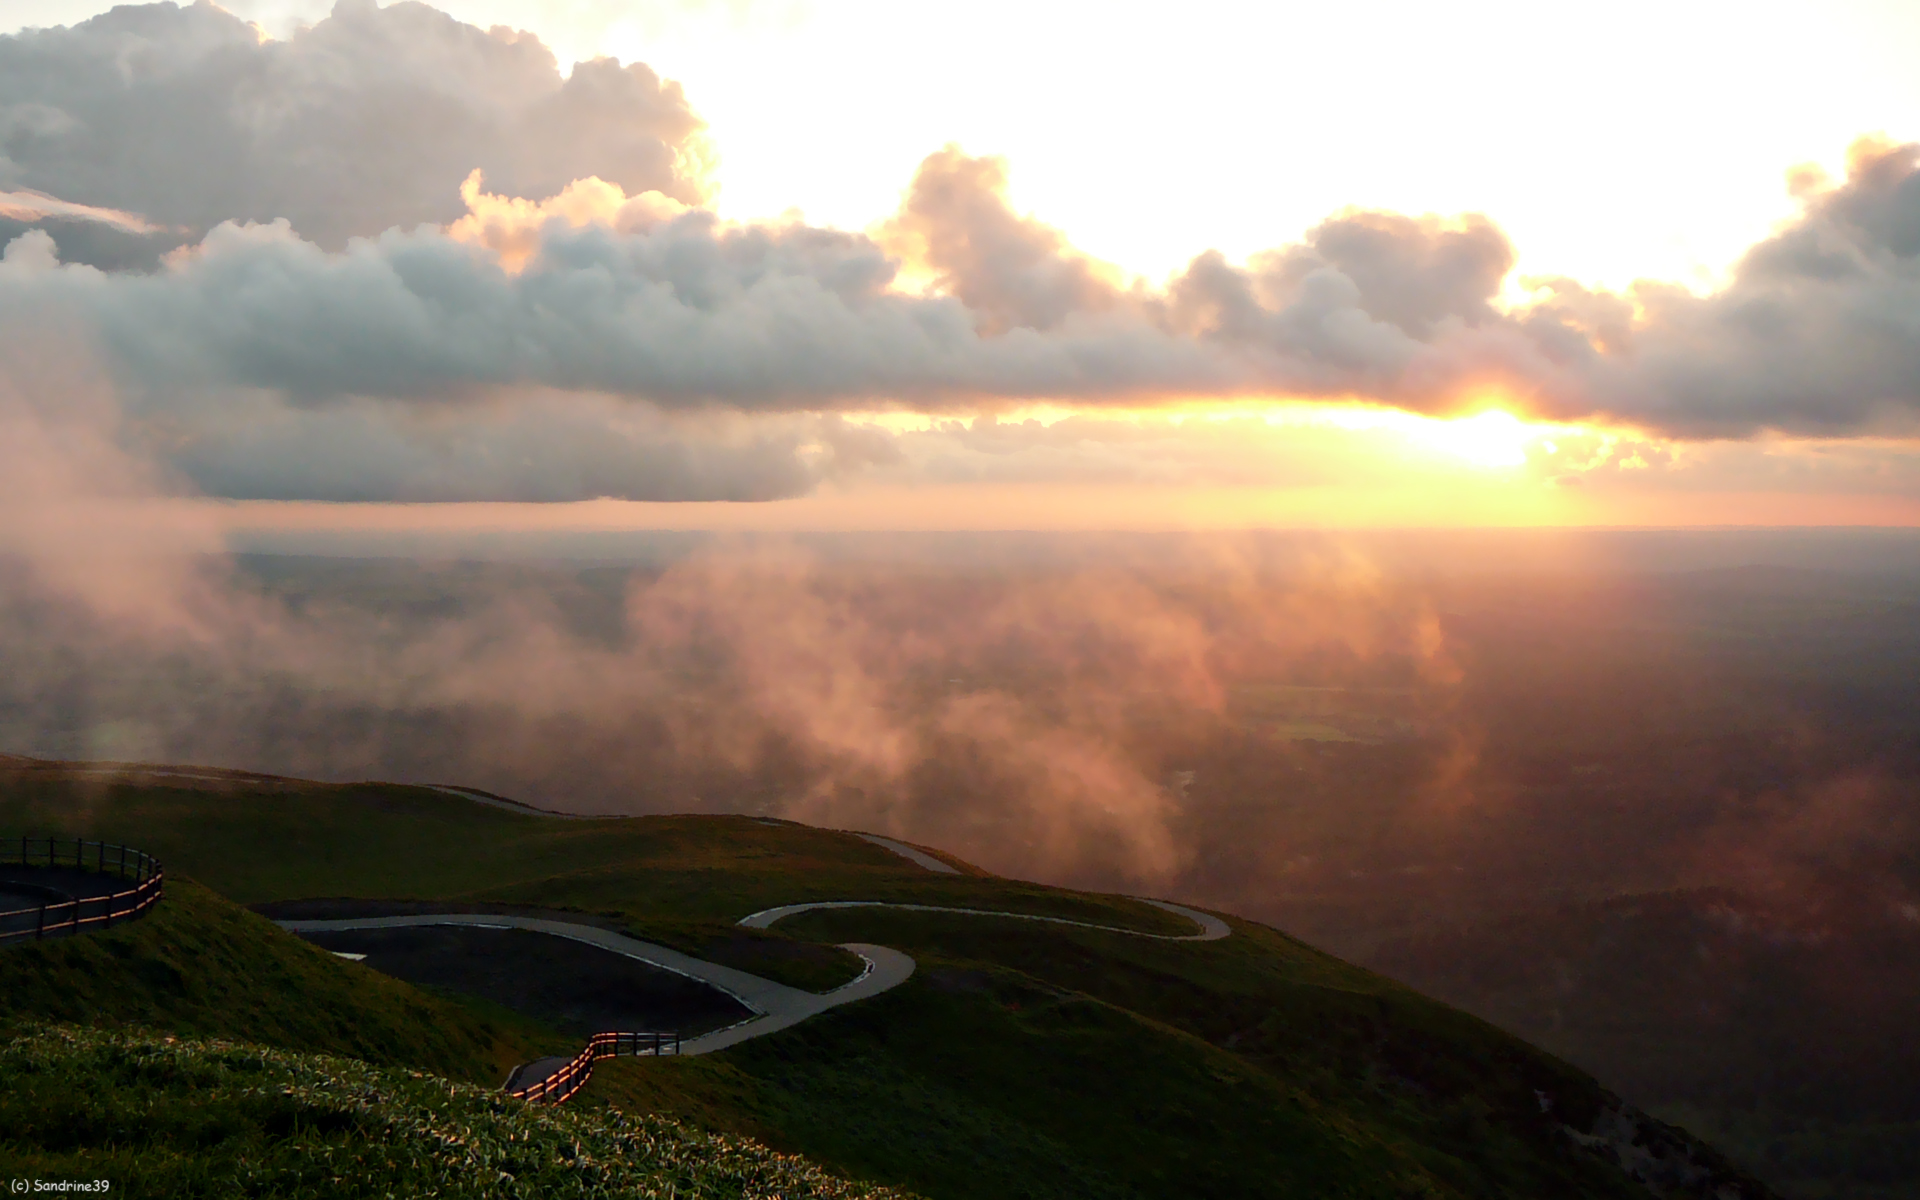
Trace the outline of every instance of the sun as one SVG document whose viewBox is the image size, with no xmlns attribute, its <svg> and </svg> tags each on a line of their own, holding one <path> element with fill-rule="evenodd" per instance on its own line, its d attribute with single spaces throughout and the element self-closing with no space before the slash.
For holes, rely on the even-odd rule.
<svg viewBox="0 0 1920 1200">
<path fill-rule="evenodd" d="M 1534 450 L 1555 453 L 1555 445 L 1546 438 L 1567 432 L 1568 427 L 1530 422 L 1502 408 L 1488 407 L 1466 416 L 1440 417 L 1389 407 L 1361 404 L 1298 403 L 1277 406 L 1268 413 L 1269 423 L 1330 426 L 1359 433 L 1373 433 L 1418 453 L 1422 457 L 1461 464 L 1474 469 L 1496 471 L 1525 466 Z"/>
<path fill-rule="evenodd" d="M 1469 417 L 1422 422 L 1421 438 L 1436 448 L 1456 456 L 1475 466 L 1492 469 L 1526 465 L 1528 444 L 1539 436 L 1539 431 L 1512 414 L 1500 409 L 1490 409 Z"/>
</svg>

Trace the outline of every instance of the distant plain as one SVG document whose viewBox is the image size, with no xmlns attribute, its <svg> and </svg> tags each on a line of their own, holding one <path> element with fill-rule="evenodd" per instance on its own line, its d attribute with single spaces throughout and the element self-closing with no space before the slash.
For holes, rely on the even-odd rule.
<svg viewBox="0 0 1920 1200">
<path fill-rule="evenodd" d="M 11 590 L 0 601 L 0 644 L 14 669 L 0 684 L 0 748 L 45 757 L 203 763 L 314 777 L 467 784 L 544 806 L 590 812 L 743 812 L 876 830 L 953 852 L 1004 875 L 1100 891 L 1154 894 L 1246 914 L 1446 998 L 1565 1055 L 1635 1101 L 1708 1133 L 1790 1195 L 1875 1198 L 1919 1195 L 1920 1089 L 1895 1016 L 1920 1002 L 1920 560 L 1910 539 L 1877 531 L 1553 536 L 1525 534 L 1225 545 L 1176 539 L 850 539 L 810 546 L 674 546 L 631 562 L 244 558 L 219 586 L 276 614 L 270 633 L 333 653 L 331 668 L 242 641 L 160 654 Z M 446 796 L 474 841 L 398 809 L 376 846 L 354 844 L 359 821 L 290 790 L 276 804 L 284 862 L 221 861 L 218 816 L 155 804 L 128 833 L 177 858 L 190 838 L 209 882 L 244 902 L 380 889 L 403 871 L 422 895 L 679 913 L 644 930 L 657 941 L 754 962 L 753 941 L 702 922 L 795 895 L 754 881 L 749 820 L 720 892 L 697 861 L 663 862 L 644 885 L 599 869 L 649 852 L 590 822 L 560 822 L 496 861 L 488 823 L 514 819 Z M 914 894 L 986 895 L 1060 907 L 1009 882 L 922 879 Z M 827 900 L 890 885 L 825 865 L 803 894 Z M 839 968 L 768 965 L 821 981 Z M 412 792 L 404 811 L 443 803 Z"/>
</svg>

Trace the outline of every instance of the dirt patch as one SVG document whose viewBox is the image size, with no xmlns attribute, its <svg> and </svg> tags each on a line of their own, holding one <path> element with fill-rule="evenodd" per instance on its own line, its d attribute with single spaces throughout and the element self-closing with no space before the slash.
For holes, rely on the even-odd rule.
<svg viewBox="0 0 1920 1200">
<path fill-rule="evenodd" d="M 736 1000 L 711 986 L 596 947 L 536 931 L 450 926 L 303 932 L 299 935 L 326 949 L 365 955 L 364 965 L 414 983 L 477 996 L 547 1022 L 579 1036 L 608 1030 L 672 1032 L 688 1036 L 734 1024 L 753 1015 Z"/>
</svg>

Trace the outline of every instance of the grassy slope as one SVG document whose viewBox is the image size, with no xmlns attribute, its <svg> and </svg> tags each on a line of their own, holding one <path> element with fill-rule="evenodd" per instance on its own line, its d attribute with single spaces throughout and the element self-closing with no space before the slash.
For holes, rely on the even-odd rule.
<svg viewBox="0 0 1920 1200">
<path fill-rule="evenodd" d="M 794 1146 L 867 1177 L 889 1179 L 931 1196 L 1040 1197 L 1236 1197 L 1262 1194 L 1399 1196 L 1443 1194 L 1419 1165 L 1385 1147 L 1365 1127 L 1229 1054 L 1095 1000 L 1045 989 L 1015 972 L 954 971 L 933 963 L 920 977 L 888 996 L 802 1027 L 780 1042 L 751 1043 L 721 1060 L 620 1064 L 597 1084 L 599 1097 L 619 1107 L 667 1112 Z"/>
<path fill-rule="evenodd" d="M 229 1043 L 49 1028 L 0 1045 L 0 1161 L 8 1178 L 111 1181 L 114 1194 L 177 1197 L 299 1197 L 426 1196 L 545 1200 L 625 1195 L 738 1200 L 776 1195 L 791 1200 L 881 1200 L 895 1194 L 845 1182 L 813 1166 L 746 1142 L 696 1132 L 669 1120 L 540 1108 L 504 1098 L 494 1091 L 351 1060 Z"/>
<path fill-rule="evenodd" d="M 1166 945 L 1088 933 L 1055 934 L 958 918 L 871 912 L 811 914 L 795 920 L 820 937 L 869 939 L 913 952 L 922 970 L 898 992 L 716 1060 L 620 1063 L 595 1083 L 599 1096 L 623 1106 L 660 1110 L 762 1137 L 935 1196 L 1076 1197 L 1303 1195 L 1616 1196 L 1646 1194 L 1588 1155 L 1565 1151 L 1559 1121 L 1586 1128 L 1608 1097 L 1588 1078 L 1491 1027 L 1246 922 L 1224 943 Z M 1541 1112 L 1535 1089 L 1555 1101 L 1551 1118 Z"/>
<path fill-rule="evenodd" d="M 901 990 L 708 1059 L 619 1063 L 595 1076 L 591 1100 L 678 1113 L 935 1197 L 1238 1195 L 1645 1196 L 1644 1190 L 1558 1133 L 1561 1119 L 1584 1130 L 1607 1098 L 1590 1079 L 1485 1025 L 1248 922 L 1227 942 L 1174 944 L 980 919 L 869 910 L 807 915 L 781 927 L 788 938 L 876 941 L 913 952 L 923 970 Z M 852 837 L 737 818 L 651 818 L 612 822 L 560 822 L 495 811 L 421 789 L 309 787 L 269 796 L 89 785 L 77 795 L 45 782 L 0 786 L 0 828 L 104 834 L 142 845 L 242 900 L 345 895 L 490 900 L 592 909 L 696 937 L 759 907 L 808 899 L 889 898 L 1068 915 L 1145 929 L 1186 931 L 1186 922 L 1132 902 L 980 877 L 933 875 Z M 1536 1089 L 1556 1105 L 1543 1115 Z"/>
<path fill-rule="evenodd" d="M 823 993 L 857 979 L 866 967 L 864 959 L 835 945 L 806 942 L 781 933 L 717 925 L 713 922 L 679 922 L 658 918 L 625 920 L 626 930 L 647 940 L 676 949 L 701 959 L 732 967 L 805 990 Z"/>
<path fill-rule="evenodd" d="M 426 992 L 320 950 L 186 879 L 169 876 L 165 900 L 141 920 L 79 937 L 8 946 L 0 954 L 0 1032 L 34 1021 L 154 1028 L 191 1036 L 218 1036 L 426 1070 L 452 1078 L 496 1085 L 514 1065 L 544 1053 L 577 1049 L 576 1042 L 513 1013 Z"/>
<path fill-rule="evenodd" d="M 675 921 L 712 921 L 723 927 L 757 909 L 808 900 L 863 898 L 996 907 L 1018 905 L 1029 911 L 1172 933 L 1190 932 L 1189 922 L 1146 905 L 983 876 L 935 875 L 857 837 L 791 824 L 767 825 L 747 817 L 651 817 L 597 821 L 560 821 L 498 810 L 429 789 L 391 785 L 309 785 L 263 794 L 239 787 L 225 794 L 186 786 L 140 787 L 90 783 L 72 785 L 0 771 L 0 832 L 111 835 L 137 845 L 241 903 L 319 896 L 489 900 L 585 909 Z"/>
<path fill-rule="evenodd" d="M 1920 1044 L 1909 1035 L 1920 973 L 1920 928 L 1886 901 L 1870 878 L 1819 883 L 1803 878 L 1784 904 L 1715 888 L 1637 894 L 1512 916 L 1386 945 L 1381 955 L 1387 969 L 1604 1073 L 1646 1107 L 1698 1130 L 1797 1197 L 1920 1197 L 1920 1109 L 1915 1106 L 1913 1080 L 1920 1077 Z"/>
<path fill-rule="evenodd" d="M 487 807 L 431 789 L 390 785 L 330 785 L 293 782 L 268 789 L 242 784 L 218 790 L 201 785 L 123 786 L 96 780 L 70 784 L 42 770 L 9 771 L 0 763 L 0 832 L 113 838 L 135 844 L 242 904 L 316 897 L 483 901 L 612 914 L 633 935 L 808 990 L 825 991 L 858 975 L 860 961 L 832 947 L 735 927 L 736 919 L 760 908 L 806 900 L 858 897 L 1029 911 L 1164 933 L 1188 933 L 1185 920 L 1120 897 L 1083 897 L 1035 885 L 977 875 L 935 876 L 858 837 L 787 823 L 768 825 L 746 817 L 659 817 L 598 821 L 559 821 Z"/>
</svg>

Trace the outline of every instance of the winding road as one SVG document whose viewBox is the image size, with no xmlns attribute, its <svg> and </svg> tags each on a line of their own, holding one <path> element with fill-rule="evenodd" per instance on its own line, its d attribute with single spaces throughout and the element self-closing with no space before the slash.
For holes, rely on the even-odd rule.
<svg viewBox="0 0 1920 1200">
<path fill-rule="evenodd" d="M 1168 902 L 1144 898 L 1135 898 L 1142 902 L 1193 920 L 1201 928 L 1199 933 L 1184 935 L 1157 934 L 1057 917 L 1003 911 L 876 901 L 840 901 L 803 903 L 766 909 L 743 918 L 737 924 L 747 928 L 766 929 L 784 918 L 809 911 L 861 908 L 883 908 L 919 912 L 950 913 L 1050 923 L 1164 941 L 1215 941 L 1228 937 L 1231 931 L 1224 921 L 1209 914 Z"/>
<path fill-rule="evenodd" d="M 755 1014 L 741 1023 L 682 1042 L 679 1054 L 705 1054 L 788 1027 L 837 1006 L 883 993 L 911 978 L 916 966 L 911 956 L 886 947 L 856 943 L 841 946 L 865 960 L 866 967 L 858 978 L 827 993 L 809 992 L 604 929 L 548 919 L 491 914 L 449 913 L 338 919 L 276 921 L 283 928 L 296 933 L 434 926 L 529 930 L 588 944 L 705 983 L 731 996 Z"/>
<path fill-rule="evenodd" d="M 436 926 L 529 930 L 588 944 L 709 985 L 734 998 L 754 1014 L 741 1022 L 681 1042 L 678 1054 L 703 1055 L 791 1027 L 824 1011 L 883 993 L 907 981 L 917 968 L 914 959 L 899 950 L 867 943 L 846 943 L 839 947 L 857 955 L 867 964 L 858 978 L 826 993 L 812 993 L 595 926 L 534 917 L 453 912 L 357 918 L 276 920 L 275 924 L 293 933 Z M 1216 941 L 1230 936 L 1229 926 L 1217 917 L 1171 902 L 1139 898 L 1143 902 L 1194 921 L 1199 932 L 1185 935 L 1157 934 L 1059 917 L 993 910 L 877 901 L 827 901 L 778 906 L 750 914 L 736 923 L 745 928 L 765 929 L 790 916 L 817 910 L 879 908 L 1042 922 L 1163 941 Z M 859 832 L 859 836 L 931 871 L 958 874 L 954 866 L 896 840 Z M 570 1061 L 558 1057 L 537 1060 L 517 1068 L 506 1084 L 510 1090 L 535 1084 Z M 453 788 L 438 789 L 506 808 L 511 802 Z"/>
<path fill-rule="evenodd" d="M 961 873 L 956 867 L 912 846 L 885 836 L 855 831 L 854 835 L 870 843 L 886 849 L 933 872 L 957 875 Z"/>
</svg>

